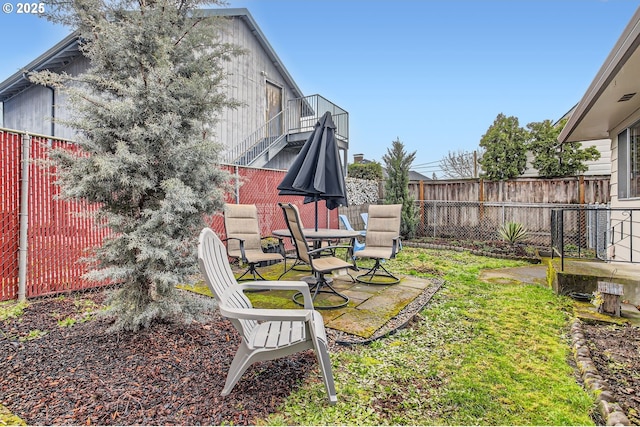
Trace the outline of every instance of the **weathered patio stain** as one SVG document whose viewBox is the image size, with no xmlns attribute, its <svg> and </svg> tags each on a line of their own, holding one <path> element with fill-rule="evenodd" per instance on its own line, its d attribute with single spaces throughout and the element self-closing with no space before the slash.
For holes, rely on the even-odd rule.
<svg viewBox="0 0 640 427">
<path fill-rule="evenodd" d="M 326 327 L 337 330 L 366 339 L 372 337 L 374 333 L 386 324 L 427 289 L 433 287 L 434 283 L 428 279 L 423 279 L 410 276 L 401 276 L 401 283 L 390 285 L 368 285 L 353 280 L 347 274 L 333 277 L 332 287 L 350 298 L 349 304 L 345 307 L 334 309 L 321 309 L 322 314 Z M 292 301 L 293 291 L 281 291 L 267 290 L 259 292 L 251 292 L 245 293 L 256 308 L 298 308 L 301 307 Z M 282 265 L 275 265 L 261 268 L 261 273 L 266 278 L 277 280 L 283 269 Z M 300 280 L 304 277 L 309 276 L 311 272 L 291 270 L 279 280 Z M 197 283 L 192 286 L 185 286 L 181 288 L 211 296 L 206 286 L 201 283 Z M 320 308 L 329 296 L 320 292 L 316 298 L 315 305 Z M 265 287 L 269 287 L 269 281 L 264 281 Z"/>
<path fill-rule="evenodd" d="M 369 338 L 412 301 L 420 295 L 424 289 L 432 285 L 429 281 L 421 281 L 424 286 L 416 287 L 417 281 L 402 278 L 399 284 L 385 286 L 369 298 L 356 305 L 349 310 L 345 310 L 341 315 L 327 322 L 326 327 L 338 330 L 365 338 Z M 344 293 L 351 297 L 350 289 L 345 289 Z M 412 286 L 407 286 L 404 282 L 411 282 Z M 359 284 L 357 286 L 369 286 Z"/>
</svg>

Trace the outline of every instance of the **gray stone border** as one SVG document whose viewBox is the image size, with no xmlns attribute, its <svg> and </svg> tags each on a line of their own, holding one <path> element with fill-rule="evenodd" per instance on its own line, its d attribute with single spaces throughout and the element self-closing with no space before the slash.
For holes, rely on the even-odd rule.
<svg viewBox="0 0 640 427">
<path fill-rule="evenodd" d="M 633 426 L 620 406 L 616 401 L 607 384 L 599 373 L 593 361 L 583 332 L 581 320 L 576 319 L 572 325 L 571 330 L 571 335 L 575 362 L 581 374 L 585 387 L 589 393 L 595 396 L 598 409 L 607 426 Z"/>
</svg>

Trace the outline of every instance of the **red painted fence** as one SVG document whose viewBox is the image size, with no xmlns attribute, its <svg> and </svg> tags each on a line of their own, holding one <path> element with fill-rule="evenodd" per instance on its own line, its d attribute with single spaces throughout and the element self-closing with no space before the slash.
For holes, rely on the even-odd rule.
<svg viewBox="0 0 640 427">
<path fill-rule="evenodd" d="M 84 203 L 72 202 L 56 199 L 60 189 L 55 184 L 54 170 L 44 164 L 50 148 L 65 145 L 73 147 L 71 143 L 41 136 L 27 135 L 31 140 L 29 175 L 28 230 L 26 282 L 26 298 L 90 288 L 102 285 L 82 278 L 88 267 L 80 261 L 90 250 L 101 243 L 107 231 L 97 226 L 92 218 L 81 215 L 97 208 Z M 0 300 L 16 299 L 18 295 L 20 216 L 21 150 L 24 133 L 0 129 L 0 276 L 1 280 Z M 307 226 L 313 226 L 315 215 L 314 204 L 303 205 L 302 197 L 290 196 L 278 196 L 277 186 L 282 180 L 287 171 L 248 168 L 224 165 L 223 167 L 240 180 L 237 190 L 226 197 L 228 203 L 255 204 L 258 208 L 262 235 L 269 235 L 272 230 L 286 227 L 278 202 L 292 202 L 299 206 L 303 223 Z M 328 211 L 323 202 L 319 202 L 319 227 L 338 227 L 337 210 Z M 217 213 L 206 221 L 218 233 L 224 237 L 223 215 Z"/>
</svg>

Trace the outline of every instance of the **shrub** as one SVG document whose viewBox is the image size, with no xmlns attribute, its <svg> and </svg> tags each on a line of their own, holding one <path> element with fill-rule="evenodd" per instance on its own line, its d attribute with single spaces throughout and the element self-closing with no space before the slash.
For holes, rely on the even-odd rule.
<svg viewBox="0 0 640 427">
<path fill-rule="evenodd" d="M 383 179 L 383 172 L 382 165 L 376 161 L 369 163 L 356 163 L 348 165 L 348 176 L 354 178 L 364 179 L 369 180 L 375 180 L 375 181 Z"/>
</svg>

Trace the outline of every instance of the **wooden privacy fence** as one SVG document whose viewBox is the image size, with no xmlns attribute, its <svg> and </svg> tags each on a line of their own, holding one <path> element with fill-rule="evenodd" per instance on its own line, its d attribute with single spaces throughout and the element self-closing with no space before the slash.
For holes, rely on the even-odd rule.
<svg viewBox="0 0 640 427">
<path fill-rule="evenodd" d="M 96 224 L 92 217 L 85 215 L 98 208 L 84 203 L 58 200 L 59 188 L 55 183 L 55 170 L 45 165 L 51 148 L 60 147 L 75 148 L 72 142 L 0 128 L 0 301 L 19 298 L 19 282 L 22 276 L 26 298 L 92 288 L 103 284 L 87 281 L 82 277 L 89 267 L 80 260 L 101 243 L 109 231 Z M 238 178 L 234 193 L 226 195 L 227 202 L 257 204 L 262 232 L 268 236 L 273 229 L 286 227 L 281 209 L 277 206 L 277 202 L 292 202 L 299 206 L 303 223 L 307 226 L 314 225 L 315 211 L 313 204 L 303 205 L 303 197 L 277 195 L 277 187 L 287 171 L 248 168 L 223 165 L 222 167 Z M 323 202 L 319 202 L 319 227 L 338 227 L 337 211 L 328 211 Z M 204 220 L 219 234 L 224 236 L 224 224 L 220 213 Z M 193 244 L 197 245 L 197 236 L 193 236 Z"/>
<path fill-rule="evenodd" d="M 580 205 L 603 209 L 609 201 L 609 176 L 576 177 L 548 179 L 538 178 L 522 178 L 506 181 L 486 181 L 482 179 L 447 180 L 422 181 L 410 183 L 409 188 L 417 204 L 419 219 L 415 236 L 445 239 L 483 240 L 494 240 L 499 238 L 498 229 L 507 222 L 515 222 L 523 224 L 528 230 L 528 243 L 539 246 L 551 247 L 551 209 Z M 354 229 L 362 229 L 364 224 L 359 214 L 367 211 L 368 205 L 340 207 L 340 213 L 346 215 Z M 576 228 L 567 232 L 579 232 Z"/>
<path fill-rule="evenodd" d="M 520 178 L 504 181 L 487 181 L 483 179 L 446 180 L 421 181 L 410 184 L 410 190 L 415 200 L 432 200 L 458 202 L 487 202 L 510 203 L 549 204 L 599 204 L 608 203 L 610 199 L 610 176 L 579 176 L 564 178 Z"/>
</svg>

